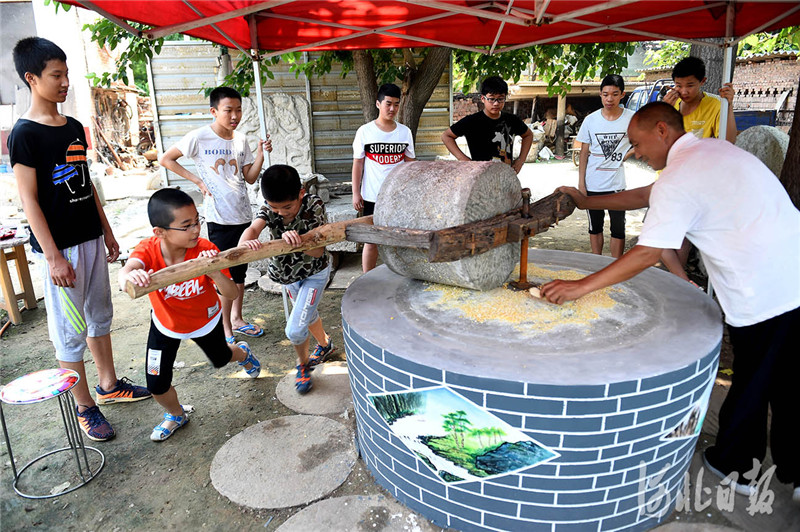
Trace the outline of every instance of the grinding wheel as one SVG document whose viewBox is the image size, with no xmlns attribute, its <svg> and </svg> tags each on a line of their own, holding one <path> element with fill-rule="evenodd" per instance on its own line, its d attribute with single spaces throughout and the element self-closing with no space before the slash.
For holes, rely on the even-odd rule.
<svg viewBox="0 0 800 532">
<path fill-rule="evenodd" d="M 375 206 L 374 221 L 376 225 L 428 230 L 437 230 L 487 219 L 519 207 L 521 203 L 521 188 L 518 177 L 508 165 L 497 162 L 483 162 L 421 161 L 400 165 L 388 175 L 381 188 Z M 506 244 L 479 255 L 464 258 L 453 262 L 429 263 L 423 250 L 380 245 L 379 252 L 382 261 L 397 274 L 422 280 L 480 290 L 487 290 L 500 286 L 506 281 L 519 259 L 519 245 Z"/>
</svg>

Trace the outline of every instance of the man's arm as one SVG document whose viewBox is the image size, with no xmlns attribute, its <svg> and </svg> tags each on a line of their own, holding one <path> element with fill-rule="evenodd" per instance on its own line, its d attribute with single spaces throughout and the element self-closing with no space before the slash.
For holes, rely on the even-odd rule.
<svg viewBox="0 0 800 532">
<path fill-rule="evenodd" d="M 353 206 L 356 211 L 362 211 L 364 206 L 363 202 L 363 198 L 361 195 L 361 185 L 362 183 L 365 159 L 363 158 L 358 159 L 354 157 L 353 162 L 351 178 L 352 182 L 352 193 L 353 197 L 352 200 Z"/>
<path fill-rule="evenodd" d="M 578 189 L 582 194 L 586 195 L 587 190 L 585 178 L 588 165 L 588 161 L 590 154 L 589 143 L 582 143 L 579 155 L 579 184 Z"/>
<path fill-rule="evenodd" d="M 254 184 L 258 178 L 262 169 L 264 160 L 264 151 L 271 152 L 272 150 L 272 144 L 268 134 L 267 137 L 267 141 L 259 140 L 257 150 L 254 161 L 252 164 L 244 166 L 242 170 L 244 180 L 249 184 Z"/>
<path fill-rule="evenodd" d="M 257 241 L 260 234 L 266 226 L 266 221 L 260 218 L 255 218 L 251 223 L 249 227 L 244 231 L 240 237 L 238 244 L 240 246 L 247 241 Z M 253 249 L 257 249 L 260 247 L 260 243 L 259 246 L 254 248 L 251 246 L 247 246 Z"/>
<path fill-rule="evenodd" d="M 463 152 L 458 146 L 456 142 L 457 137 L 449 127 L 447 130 L 442 133 L 441 139 L 443 143 L 451 154 L 455 156 L 457 160 L 462 161 L 471 161 L 472 159 L 466 156 Z"/>
<path fill-rule="evenodd" d="M 51 280 L 55 286 L 66 287 L 74 287 L 75 273 L 71 265 L 60 253 L 55 243 L 38 199 L 38 186 L 36 178 L 36 170 L 31 167 L 18 163 L 13 166 L 13 170 L 18 186 L 19 194 L 24 212 L 33 233 L 40 245 L 49 268 Z"/>
<path fill-rule="evenodd" d="M 731 83 L 724 83 L 719 92 L 720 96 L 728 101 L 728 114 L 725 139 L 732 143 L 735 143 L 738 133 L 736 126 L 733 105 L 733 99 L 735 92 Z"/>
<path fill-rule="evenodd" d="M 520 172 L 526 160 L 533 141 L 533 135 L 531 130 L 526 127 L 526 131 L 521 136 L 521 146 L 519 155 L 516 161 L 511 165 L 517 174 Z"/>
<path fill-rule="evenodd" d="M 160 165 L 178 175 L 194 183 L 201 191 L 205 195 L 211 196 L 211 194 L 202 180 L 194 174 L 190 172 L 177 162 L 177 160 L 184 155 L 176 146 L 172 146 L 163 154 L 159 157 L 158 161 Z"/>
<path fill-rule="evenodd" d="M 540 294 L 549 301 L 558 304 L 577 299 L 591 292 L 628 280 L 658 262 L 662 253 L 663 249 L 637 245 L 620 258 L 601 270 L 577 281 L 554 280 L 540 287 Z"/>
<path fill-rule="evenodd" d="M 570 196 L 576 204 L 579 209 L 628 210 L 633 210 L 648 207 L 650 192 L 653 184 L 624 191 L 617 193 L 605 195 L 588 197 L 577 189 L 573 187 L 562 186 L 557 188 L 556 191 L 564 193 Z"/>
</svg>

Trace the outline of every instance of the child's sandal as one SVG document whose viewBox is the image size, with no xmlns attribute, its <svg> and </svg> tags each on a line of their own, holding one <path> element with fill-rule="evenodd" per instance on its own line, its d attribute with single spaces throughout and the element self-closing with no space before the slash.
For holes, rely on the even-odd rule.
<svg viewBox="0 0 800 532">
<path fill-rule="evenodd" d="M 257 358 L 254 355 L 251 349 L 247 343 L 242 341 L 235 344 L 245 352 L 246 358 L 237 364 L 243 367 L 250 363 L 252 368 L 248 369 L 244 369 L 249 377 L 254 379 L 259 376 L 261 369 L 261 365 Z"/>
<path fill-rule="evenodd" d="M 176 431 L 187 423 L 188 423 L 189 419 L 188 415 L 184 412 L 182 416 L 175 416 L 168 413 L 164 413 L 164 420 L 154 428 L 150 436 L 150 440 L 158 442 L 163 441 L 167 439 Z M 164 426 L 164 421 L 170 421 L 178 424 L 173 429 L 169 429 Z"/>
</svg>

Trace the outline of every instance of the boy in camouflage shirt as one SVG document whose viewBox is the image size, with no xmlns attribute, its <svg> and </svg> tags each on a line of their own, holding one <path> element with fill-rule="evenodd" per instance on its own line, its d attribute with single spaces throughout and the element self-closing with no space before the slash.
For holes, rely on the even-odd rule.
<svg viewBox="0 0 800 532">
<path fill-rule="evenodd" d="M 288 320 L 285 331 L 298 356 L 296 388 L 299 393 L 306 394 L 312 387 L 310 373 L 314 366 L 325 361 L 335 350 L 330 338 L 325 332 L 317 310 L 331 271 L 330 260 L 324 247 L 273 257 L 269 259 L 268 274 L 272 280 L 285 286 L 293 303 L 293 309 Z M 302 188 L 299 176 L 295 169 L 286 165 L 273 165 L 263 172 L 261 179 L 261 189 L 265 202 L 255 219 L 241 236 L 239 245 L 255 250 L 262 246 L 258 238 L 263 229 L 268 228 L 272 240 L 282 239 L 290 245 L 297 246 L 301 244 L 301 235 L 326 223 L 324 203 L 318 196 L 309 194 Z M 313 353 L 308 355 L 308 336 L 309 330 L 318 343 Z"/>
</svg>

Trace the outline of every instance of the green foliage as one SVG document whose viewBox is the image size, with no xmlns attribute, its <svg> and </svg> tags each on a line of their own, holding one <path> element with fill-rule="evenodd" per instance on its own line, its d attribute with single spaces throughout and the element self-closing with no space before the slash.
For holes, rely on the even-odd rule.
<svg viewBox="0 0 800 532">
<path fill-rule="evenodd" d="M 652 48 L 648 49 L 645 55 L 644 64 L 654 68 L 671 68 L 679 61 L 684 58 L 689 56 L 690 48 L 690 44 L 679 41 L 661 41 L 661 46 L 657 48 Z"/>
<path fill-rule="evenodd" d="M 463 92 L 470 92 L 477 89 L 481 80 L 492 75 L 498 75 L 517 82 L 530 63 L 537 76 L 548 83 L 548 92 L 551 96 L 557 94 L 566 94 L 569 90 L 571 82 L 613 73 L 620 73 L 627 65 L 627 56 L 633 53 L 636 43 L 605 43 L 597 44 L 542 45 L 501 53 L 490 56 L 480 53 L 461 50 L 454 50 L 453 56 L 455 76 L 461 82 L 455 87 Z"/>
<path fill-rule="evenodd" d="M 57 14 L 59 8 L 63 10 L 64 12 L 68 12 L 71 8 L 72 6 L 69 4 L 64 4 L 55 0 L 44 0 L 44 6 L 51 5 L 51 3 L 54 7 Z"/>
<path fill-rule="evenodd" d="M 469 431 L 468 426 L 472 424 L 467 417 L 466 411 L 460 410 L 444 415 L 443 429 L 451 433 L 454 443 L 463 449 L 465 445 L 465 439 L 464 434 Z"/>
<path fill-rule="evenodd" d="M 103 85 L 108 87 L 114 81 L 121 81 L 127 85 L 131 85 L 127 69 L 132 68 L 136 77 L 137 86 L 144 90 L 147 86 L 146 71 L 146 62 L 159 53 L 164 42 L 163 38 L 150 41 L 144 38 L 133 37 L 108 19 L 101 18 L 95 22 L 84 25 L 83 30 L 92 32 L 92 39 L 101 47 L 108 46 L 109 50 L 114 50 L 121 45 L 126 45 L 125 49 L 120 55 L 116 64 L 116 70 L 99 74 L 93 72 L 86 75 L 95 86 Z M 131 22 L 131 26 L 139 30 L 147 30 L 151 27 L 142 24 Z"/>
<path fill-rule="evenodd" d="M 740 41 L 737 53 L 739 57 L 747 57 L 758 54 L 789 51 L 794 52 L 800 51 L 800 26 L 791 26 L 776 32 L 765 32 L 751 35 Z"/>
<path fill-rule="evenodd" d="M 740 40 L 736 55 L 743 58 L 758 54 L 788 51 L 800 52 L 800 26 L 791 26 L 778 31 L 757 33 Z M 660 47 L 649 49 L 646 53 L 644 63 L 648 66 L 656 68 L 671 68 L 676 63 L 689 55 L 690 47 L 688 43 L 677 41 L 661 41 Z"/>
</svg>

